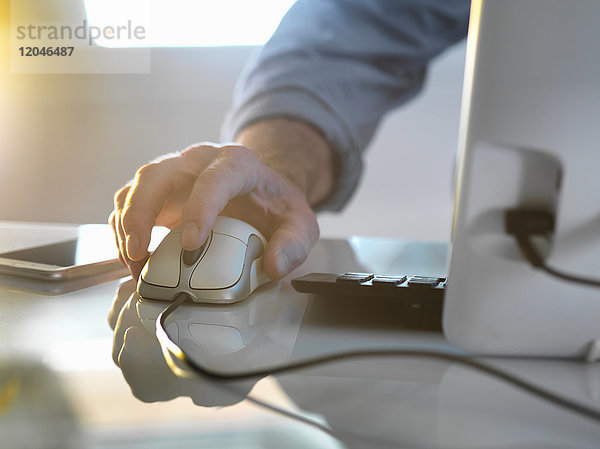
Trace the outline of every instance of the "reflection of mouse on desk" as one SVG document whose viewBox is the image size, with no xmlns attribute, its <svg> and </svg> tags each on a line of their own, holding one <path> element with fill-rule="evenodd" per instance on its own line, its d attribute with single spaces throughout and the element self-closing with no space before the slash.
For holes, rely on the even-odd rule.
<svg viewBox="0 0 600 449">
<path fill-rule="evenodd" d="M 263 236 L 251 225 L 236 219 L 219 216 L 207 240 L 197 251 L 183 251 L 180 242 L 180 228 L 175 228 L 166 236 L 145 265 L 138 283 L 138 292 L 143 298 L 165 300 L 173 300 L 180 293 L 186 293 L 196 302 L 222 304 L 237 302 L 247 297 L 259 286 L 270 281 L 262 270 L 262 258 L 266 242 Z"/>
</svg>

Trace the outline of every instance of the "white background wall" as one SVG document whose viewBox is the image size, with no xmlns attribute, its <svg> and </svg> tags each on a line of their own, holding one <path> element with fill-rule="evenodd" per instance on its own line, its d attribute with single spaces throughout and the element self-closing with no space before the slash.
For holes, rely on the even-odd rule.
<svg viewBox="0 0 600 449">
<path fill-rule="evenodd" d="M 448 50 L 431 64 L 425 88 L 416 99 L 388 115 L 384 120 L 370 145 L 366 158 L 366 169 L 359 190 L 343 212 L 338 215 L 326 214 L 319 218 L 323 235 L 365 235 L 388 236 L 414 240 L 450 240 L 453 206 L 454 170 L 466 45 L 462 43 Z"/>
<path fill-rule="evenodd" d="M 130 178 L 138 166 L 161 154 L 182 148 L 194 142 L 218 139 L 220 123 L 230 103 L 232 89 L 238 74 L 252 49 L 240 47 L 153 50 L 151 75 L 12 75 L 3 70 L 0 133 L 0 219 L 60 222 L 104 222 L 112 207 L 112 193 Z M 464 55 L 464 43 L 444 53 L 432 66 L 424 92 L 413 102 L 388 116 L 378 131 L 366 158 L 367 170 L 359 190 L 344 212 L 337 215 L 325 214 L 320 217 L 322 236 L 377 235 L 426 240 L 448 240 L 450 233 L 454 155 L 456 147 Z"/>
</svg>

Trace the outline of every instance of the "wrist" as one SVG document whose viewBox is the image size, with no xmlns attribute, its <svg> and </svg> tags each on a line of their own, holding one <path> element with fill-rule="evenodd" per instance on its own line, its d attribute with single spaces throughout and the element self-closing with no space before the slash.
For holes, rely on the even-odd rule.
<svg viewBox="0 0 600 449">
<path fill-rule="evenodd" d="M 262 161 L 266 165 L 291 182 L 303 193 L 311 206 L 317 205 L 325 201 L 333 190 L 335 174 L 335 153 L 327 141 L 316 128 L 304 122 L 288 118 L 272 118 L 253 123 L 241 130 L 237 136 L 236 143 L 246 146 L 253 150 Z"/>
</svg>

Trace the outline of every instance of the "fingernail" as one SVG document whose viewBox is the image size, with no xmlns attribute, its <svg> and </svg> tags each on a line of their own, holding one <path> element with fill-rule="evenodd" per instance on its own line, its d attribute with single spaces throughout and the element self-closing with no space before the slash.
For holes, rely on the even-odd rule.
<svg viewBox="0 0 600 449">
<path fill-rule="evenodd" d="M 277 254 L 276 261 L 276 266 L 279 274 L 283 276 L 288 274 L 291 268 L 291 264 L 292 262 L 287 252 L 282 250 Z"/>
<path fill-rule="evenodd" d="M 126 247 L 129 259 L 135 260 L 136 254 L 139 249 L 139 239 L 136 233 L 134 232 L 133 232 L 126 236 Z"/>
<path fill-rule="evenodd" d="M 183 227 L 181 238 L 181 243 L 183 248 L 191 250 L 196 248 L 200 246 L 200 242 L 198 242 L 199 238 L 199 231 L 198 226 L 194 223 L 189 223 Z"/>
</svg>

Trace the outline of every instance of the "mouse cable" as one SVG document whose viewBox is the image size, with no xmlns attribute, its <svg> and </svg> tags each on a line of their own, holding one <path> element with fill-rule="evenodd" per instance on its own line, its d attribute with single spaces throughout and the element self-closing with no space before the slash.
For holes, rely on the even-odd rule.
<svg viewBox="0 0 600 449">
<path fill-rule="evenodd" d="M 376 437 L 358 434 L 354 432 L 350 432 L 346 430 L 341 431 L 337 429 L 333 429 L 324 424 L 312 419 L 306 417 L 296 412 L 284 409 L 278 406 L 257 398 L 250 394 L 245 394 L 245 400 L 270 412 L 312 427 L 328 435 L 333 438 L 343 442 L 345 438 L 350 438 L 354 441 L 361 441 L 372 446 L 373 442 L 382 447 L 392 447 L 398 443 Z M 218 387 L 224 389 L 229 390 L 228 382 L 221 382 Z"/>
<path fill-rule="evenodd" d="M 538 268 L 550 275 L 566 281 L 583 285 L 596 287 L 600 287 L 600 280 L 581 277 L 565 273 L 547 265 L 544 261 L 538 249 L 532 241 L 531 239 L 531 235 L 515 235 L 516 240 L 519 248 L 527 260 L 533 267 Z"/>
<path fill-rule="evenodd" d="M 156 335 L 163 349 L 168 351 L 198 374 L 209 379 L 224 381 L 237 381 L 260 378 L 267 376 L 287 373 L 336 361 L 359 358 L 399 357 L 435 359 L 456 363 L 487 374 L 552 404 L 600 423 L 600 410 L 588 406 L 559 395 L 551 391 L 491 365 L 480 361 L 474 356 L 456 354 L 448 351 L 411 349 L 376 349 L 335 353 L 302 360 L 269 368 L 230 373 L 219 372 L 205 368 L 187 356 L 185 352 L 167 335 L 165 322 L 167 317 L 183 304 L 188 298 L 187 294 L 182 293 L 157 317 Z"/>
<path fill-rule="evenodd" d="M 518 246 L 525 259 L 534 267 L 542 270 L 548 274 L 566 281 L 594 287 L 600 287 L 600 280 L 587 278 L 569 274 L 563 272 L 547 265 L 539 250 L 530 238 L 535 235 L 541 235 L 553 232 L 554 228 L 554 216 L 546 211 L 540 211 L 524 209 L 510 209 L 505 212 L 505 229 L 506 233 L 515 237 Z"/>
<path fill-rule="evenodd" d="M 398 447 L 398 441 L 392 441 L 371 435 L 363 435 L 352 431 L 336 429 L 331 428 L 324 424 L 313 419 L 308 418 L 299 413 L 285 409 L 258 398 L 250 394 L 246 394 L 245 400 L 272 413 L 277 414 L 291 420 L 296 421 L 314 428 L 343 443 L 348 439 L 361 442 L 370 447 Z M 229 390 L 228 382 L 220 381 L 218 388 Z M 410 447 L 414 449 L 425 449 L 425 446 L 417 446 L 411 445 Z M 192 367 L 196 375 L 204 376 Z M 402 444 L 402 447 L 409 447 Z M 186 295 L 183 293 L 184 300 Z"/>
</svg>

